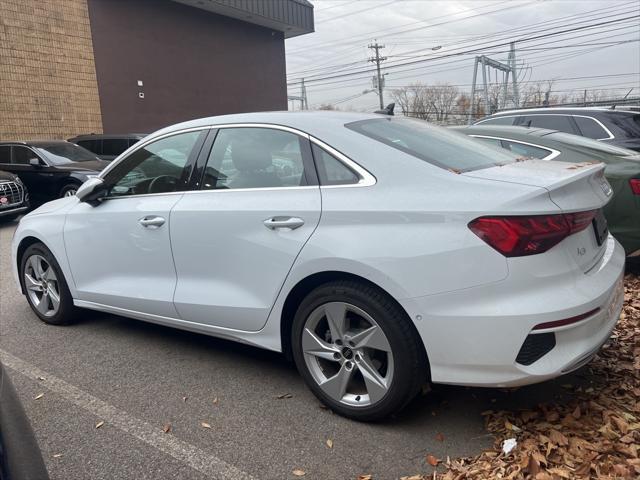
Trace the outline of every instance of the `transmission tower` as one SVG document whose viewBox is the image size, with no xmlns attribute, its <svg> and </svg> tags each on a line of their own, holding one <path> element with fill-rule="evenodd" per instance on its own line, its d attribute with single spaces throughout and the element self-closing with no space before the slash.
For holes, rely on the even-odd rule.
<svg viewBox="0 0 640 480">
<path fill-rule="evenodd" d="M 515 108 L 519 108 L 519 96 L 517 80 L 516 58 L 515 53 L 515 42 L 511 42 L 510 47 L 507 64 L 492 59 L 483 55 L 475 57 L 474 70 L 472 83 L 471 98 L 468 117 L 468 123 L 472 124 L 473 107 L 477 92 L 483 94 L 484 101 L 487 115 L 493 114 L 493 106 L 489 101 L 489 87 L 487 78 L 490 73 L 490 67 L 505 74 L 501 83 L 502 93 L 502 106 L 506 107 L 508 99 L 508 93 L 509 75 L 511 75 L 512 87 L 512 94 L 511 99 Z M 476 88 L 477 84 L 478 66 L 480 65 L 482 69 L 482 88 Z"/>
</svg>

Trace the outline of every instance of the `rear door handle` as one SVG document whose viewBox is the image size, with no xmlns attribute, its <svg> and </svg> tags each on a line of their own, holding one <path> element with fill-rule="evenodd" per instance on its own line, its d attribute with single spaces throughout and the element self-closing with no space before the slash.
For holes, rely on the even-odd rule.
<svg viewBox="0 0 640 480">
<path fill-rule="evenodd" d="M 148 228 L 154 229 L 158 228 L 164 224 L 166 220 L 162 217 L 158 216 L 145 216 L 138 221 L 143 227 Z"/>
<path fill-rule="evenodd" d="M 300 227 L 304 225 L 304 220 L 300 218 L 296 217 L 286 216 L 277 216 L 264 220 L 263 224 L 268 228 L 272 230 L 281 229 L 286 229 L 293 230 Z"/>
</svg>

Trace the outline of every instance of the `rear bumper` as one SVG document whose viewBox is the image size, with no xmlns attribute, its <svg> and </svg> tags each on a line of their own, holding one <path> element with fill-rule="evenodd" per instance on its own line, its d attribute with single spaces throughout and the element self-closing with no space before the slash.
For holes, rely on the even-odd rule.
<svg viewBox="0 0 640 480">
<path fill-rule="evenodd" d="M 608 339 L 619 317 L 624 297 L 623 280 L 625 253 L 620 244 L 610 234 L 604 253 L 596 265 L 585 273 L 576 268 L 565 272 L 550 273 L 547 277 L 520 272 L 515 264 L 508 279 L 497 283 L 444 294 L 401 300 L 402 304 L 412 317 L 425 345 L 429 357 L 432 382 L 476 386 L 504 387 L 530 384 L 553 378 L 578 368 L 587 363 Z M 528 336 L 552 332 L 556 343 L 527 366 L 516 360 Z M 532 330 L 537 325 L 578 316 L 597 309 L 595 313 L 572 324 L 544 330 Z"/>
</svg>

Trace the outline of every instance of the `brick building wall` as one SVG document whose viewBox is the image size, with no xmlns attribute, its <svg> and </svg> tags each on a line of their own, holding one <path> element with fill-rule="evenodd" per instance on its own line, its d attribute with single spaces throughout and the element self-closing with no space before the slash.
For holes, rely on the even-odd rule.
<svg viewBox="0 0 640 480">
<path fill-rule="evenodd" d="M 55 139 L 64 139 L 79 133 L 102 132 L 102 121 L 88 11 L 86 0 L 0 0 L 0 140 Z"/>
</svg>

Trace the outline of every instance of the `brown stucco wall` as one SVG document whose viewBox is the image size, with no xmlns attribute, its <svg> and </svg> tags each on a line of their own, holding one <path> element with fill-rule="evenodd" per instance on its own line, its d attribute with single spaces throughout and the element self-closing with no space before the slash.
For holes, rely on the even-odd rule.
<svg viewBox="0 0 640 480">
<path fill-rule="evenodd" d="M 13 140 L 67 138 L 81 132 L 102 132 L 102 125 L 86 0 L 60 0 L 50 1 L 0 0 L 0 140 Z"/>
<path fill-rule="evenodd" d="M 181 121 L 199 117 L 238 112 L 287 109 L 284 39 L 282 33 L 167 0 L 88 0 L 103 123 L 105 133 L 148 132 Z M 143 88 L 137 85 L 138 80 L 143 81 Z M 139 98 L 139 92 L 144 92 L 144 98 Z"/>
</svg>

